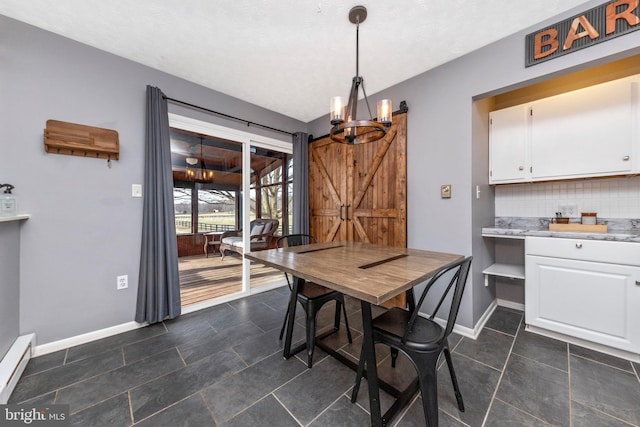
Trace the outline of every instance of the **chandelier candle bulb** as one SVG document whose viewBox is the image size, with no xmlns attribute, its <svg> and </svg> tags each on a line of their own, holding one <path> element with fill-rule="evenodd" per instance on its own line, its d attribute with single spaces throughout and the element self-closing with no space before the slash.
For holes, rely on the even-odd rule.
<svg viewBox="0 0 640 427">
<path fill-rule="evenodd" d="M 378 112 L 378 121 L 384 124 L 390 124 L 392 121 L 392 103 L 390 99 L 383 99 L 378 101 L 377 106 Z"/>
<path fill-rule="evenodd" d="M 344 121 L 345 111 L 345 104 L 343 98 L 340 96 L 336 96 L 331 98 L 330 109 L 330 121 L 333 125 L 342 123 Z"/>
</svg>

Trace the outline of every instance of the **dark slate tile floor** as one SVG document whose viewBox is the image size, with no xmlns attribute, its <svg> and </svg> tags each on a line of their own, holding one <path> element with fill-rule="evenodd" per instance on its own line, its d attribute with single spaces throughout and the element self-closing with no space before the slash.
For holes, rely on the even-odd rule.
<svg viewBox="0 0 640 427">
<path fill-rule="evenodd" d="M 289 291 L 281 288 L 186 315 L 180 318 L 32 359 L 11 398 L 9 403 L 70 404 L 72 426 L 142 426 L 369 426 L 367 386 L 364 380 L 356 404 L 349 403 L 355 373 L 321 350 L 316 348 L 313 369 L 307 369 L 302 354 L 287 360 L 282 359 L 282 344 L 278 339 Z M 498 307 L 476 341 L 454 334 L 450 338 L 454 364 L 466 407 L 464 414 L 458 410 L 447 368 L 441 368 L 438 373 L 440 426 L 640 426 L 640 365 L 525 331 L 522 312 Z M 328 338 L 330 345 L 355 361 L 359 357 L 361 341 L 360 305 L 356 300 L 346 299 L 354 343 L 349 345 L 344 330 Z M 390 368 L 388 348 L 378 347 L 379 375 L 390 383 L 402 386 L 412 379 L 413 366 L 401 356 L 395 369 Z M 420 395 L 391 424 L 400 427 L 425 426 Z M 320 328 L 332 324 L 334 305 L 328 305 L 319 313 Z M 296 314 L 295 342 L 304 339 L 302 312 L 300 308 Z M 382 391 L 381 399 L 383 411 L 392 404 L 392 398 Z"/>
</svg>

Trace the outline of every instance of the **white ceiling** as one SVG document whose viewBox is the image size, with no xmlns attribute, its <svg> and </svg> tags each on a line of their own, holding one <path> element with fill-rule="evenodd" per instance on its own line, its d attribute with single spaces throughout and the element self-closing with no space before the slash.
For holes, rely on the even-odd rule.
<svg viewBox="0 0 640 427">
<path fill-rule="evenodd" d="M 360 70 L 369 99 L 377 92 L 476 49 L 586 2 L 582 0 L 350 0 L 176 0 L 0 0 L 0 14 L 25 22 L 297 119 L 306 123 L 327 113 L 330 96 L 347 96 L 355 70 L 355 26 L 348 21 L 348 11 L 360 3 L 368 8 L 368 18 L 360 26 Z"/>
</svg>

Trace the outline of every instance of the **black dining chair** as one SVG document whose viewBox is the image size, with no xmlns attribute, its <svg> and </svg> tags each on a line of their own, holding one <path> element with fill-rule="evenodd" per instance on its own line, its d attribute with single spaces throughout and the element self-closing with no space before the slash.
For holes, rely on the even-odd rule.
<svg viewBox="0 0 640 427">
<path fill-rule="evenodd" d="M 308 368 L 312 368 L 312 360 L 316 330 L 316 318 L 318 313 L 324 304 L 332 300 L 336 302 L 333 332 L 338 332 L 340 324 L 340 317 L 341 309 L 344 315 L 346 330 L 349 343 L 352 343 L 352 338 L 348 323 L 347 315 L 345 306 L 344 295 L 341 293 L 309 281 L 303 281 L 298 284 L 296 299 L 302 306 L 306 314 L 306 334 L 307 364 Z M 276 248 L 297 246 L 317 243 L 317 239 L 311 235 L 303 234 L 291 234 L 280 237 L 276 242 Z M 296 321 L 290 316 L 289 307 L 287 305 L 287 310 L 280 334 L 281 341 L 288 321 Z M 293 282 L 294 278 L 285 273 L 286 280 L 291 291 L 293 291 Z"/>
<path fill-rule="evenodd" d="M 440 355 L 444 353 L 451 377 L 459 409 L 464 413 L 464 405 L 457 381 L 447 340 L 455 323 L 471 263 L 473 257 L 468 257 L 463 260 L 441 269 L 428 282 L 418 302 L 411 311 L 400 308 L 391 308 L 373 320 L 373 338 L 375 343 L 380 343 L 390 346 L 392 353 L 399 351 L 406 355 L 417 370 L 420 390 L 422 394 L 424 415 L 428 426 L 433 427 L 438 426 L 437 379 L 437 366 Z M 432 313 L 427 319 L 417 315 L 429 291 L 437 296 L 430 301 L 438 301 Z M 445 327 L 433 320 L 449 295 L 452 295 Z M 356 378 L 356 382 L 352 392 L 352 402 L 355 403 L 363 374 L 365 358 L 361 355 Z"/>
</svg>

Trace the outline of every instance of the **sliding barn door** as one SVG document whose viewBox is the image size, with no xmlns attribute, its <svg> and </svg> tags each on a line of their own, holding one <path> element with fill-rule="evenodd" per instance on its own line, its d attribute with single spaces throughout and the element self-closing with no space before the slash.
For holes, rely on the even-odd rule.
<svg viewBox="0 0 640 427">
<path fill-rule="evenodd" d="M 406 113 L 394 115 L 392 125 L 384 138 L 370 143 L 354 145 L 335 143 L 328 137 L 312 142 L 309 147 L 309 175 L 310 231 L 320 241 L 357 241 L 401 247 L 406 247 Z"/>
<path fill-rule="evenodd" d="M 406 113 L 394 115 L 393 124 L 383 139 L 370 143 L 354 145 L 335 143 L 327 137 L 314 141 L 309 147 L 309 176 L 310 232 L 322 242 L 339 241 L 356 241 L 400 247 L 406 247 Z M 388 307 L 397 306 L 404 307 L 406 303 L 404 293 L 383 304 Z"/>
</svg>

